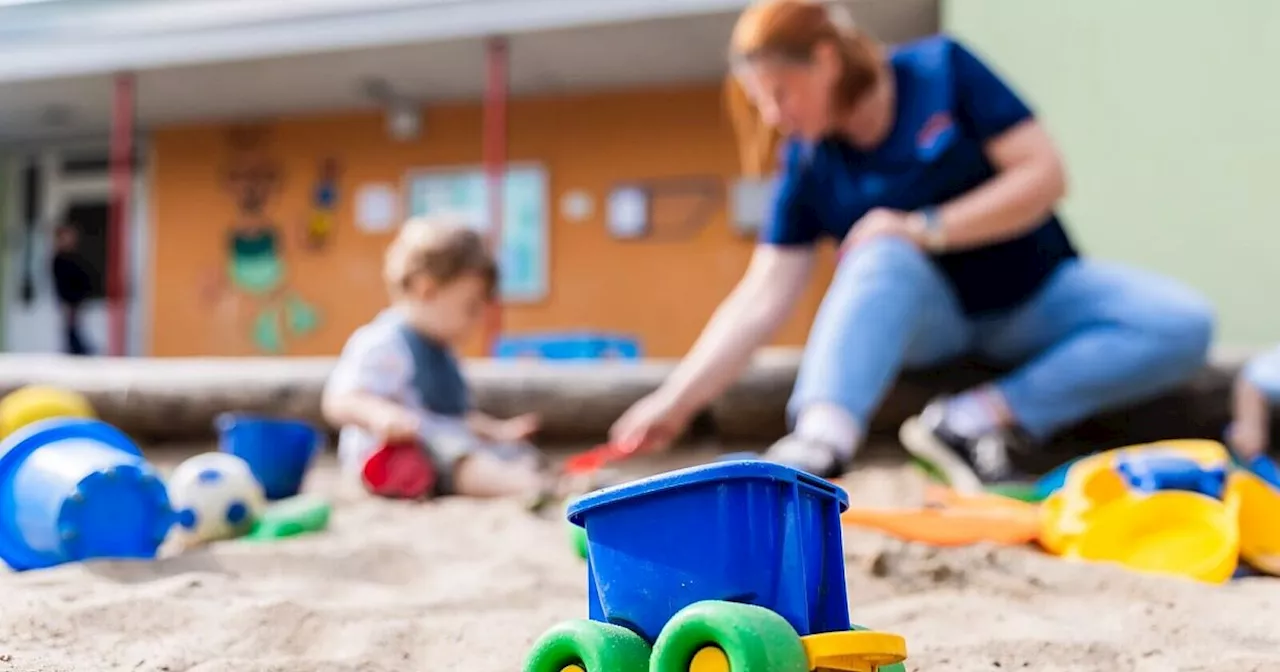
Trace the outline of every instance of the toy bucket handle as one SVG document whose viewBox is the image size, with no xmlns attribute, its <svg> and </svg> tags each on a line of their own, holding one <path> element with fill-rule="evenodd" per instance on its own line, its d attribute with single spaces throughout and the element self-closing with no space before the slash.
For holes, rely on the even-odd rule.
<svg viewBox="0 0 1280 672">
<path fill-rule="evenodd" d="M 233 413 L 225 412 L 217 415 L 213 423 L 216 430 L 221 433 L 229 432 L 234 428 L 237 423 L 237 416 Z"/>
</svg>

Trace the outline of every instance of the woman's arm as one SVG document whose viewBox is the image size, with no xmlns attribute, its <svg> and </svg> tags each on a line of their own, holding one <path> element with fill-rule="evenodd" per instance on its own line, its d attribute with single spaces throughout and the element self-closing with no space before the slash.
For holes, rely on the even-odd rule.
<svg viewBox="0 0 1280 672">
<path fill-rule="evenodd" d="M 940 206 L 937 211 L 938 227 L 947 250 L 960 250 L 979 247 L 1014 238 L 1040 224 L 1066 192 L 1065 171 L 1058 151 L 1045 129 L 1035 120 L 1029 119 L 1010 128 L 986 143 L 985 152 L 997 171 L 995 176 L 980 186 Z"/>
<path fill-rule="evenodd" d="M 672 397 L 677 407 L 691 415 L 729 386 L 739 375 L 755 350 L 771 338 L 786 320 L 808 281 L 814 262 L 814 252 L 811 247 L 762 245 L 756 248 L 745 275 L 718 308 L 692 348 L 663 386 L 662 391 Z"/>
</svg>

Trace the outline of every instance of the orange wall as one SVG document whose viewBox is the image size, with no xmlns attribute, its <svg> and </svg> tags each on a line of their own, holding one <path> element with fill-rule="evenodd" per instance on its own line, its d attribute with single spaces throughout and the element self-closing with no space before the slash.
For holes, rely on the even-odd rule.
<svg viewBox="0 0 1280 672">
<path fill-rule="evenodd" d="M 549 177 L 549 295 L 540 303 L 508 306 L 504 314 L 506 332 L 590 328 L 637 334 L 647 354 L 660 357 L 681 355 L 745 267 L 752 243 L 729 229 L 722 204 L 711 223 L 687 241 L 616 241 L 604 230 L 603 205 L 612 186 L 632 180 L 691 175 L 735 176 L 735 155 L 716 89 L 702 87 L 512 102 L 509 159 L 542 163 Z M 479 106 L 428 108 L 420 140 L 400 143 L 388 139 L 380 114 L 366 113 L 282 119 L 261 126 L 268 131 L 263 150 L 281 167 L 279 189 L 266 204 L 266 216 L 281 228 L 287 288 L 319 312 L 316 329 L 286 340 L 283 353 L 293 355 L 335 354 L 354 327 L 370 319 L 385 303 L 379 272 L 382 251 L 392 234 L 368 234 L 355 229 L 352 196 L 358 185 L 377 181 L 401 185 L 407 170 L 423 167 L 477 165 L 481 159 L 481 118 Z M 155 131 L 152 182 L 154 249 L 153 355 L 161 356 L 258 354 L 251 332 L 264 300 L 238 291 L 226 281 L 227 237 L 237 218 L 236 201 L 225 186 L 224 171 L 232 156 L 227 125 L 170 127 Z M 310 210 L 318 163 L 330 155 L 341 163 L 335 235 L 329 247 L 318 252 L 304 250 L 299 232 Z M 800 344 L 820 297 L 821 282 L 816 281 L 778 342 Z M 590 220 L 570 223 L 557 212 L 560 196 L 571 189 L 591 193 L 596 206 Z M 824 255 L 822 279 L 829 275 L 830 255 Z"/>
</svg>

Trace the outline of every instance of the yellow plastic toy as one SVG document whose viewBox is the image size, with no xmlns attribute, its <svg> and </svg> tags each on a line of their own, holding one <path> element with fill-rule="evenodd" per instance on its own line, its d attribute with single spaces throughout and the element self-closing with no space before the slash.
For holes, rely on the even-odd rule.
<svg viewBox="0 0 1280 672">
<path fill-rule="evenodd" d="M 1276 489 L 1252 473 L 1245 471 L 1236 471 L 1229 477 L 1227 485 L 1227 498 L 1236 500 L 1238 507 L 1238 525 L 1240 540 L 1240 554 L 1249 565 L 1266 574 L 1280 577 L 1280 490 Z"/>
<path fill-rule="evenodd" d="M 1193 462 L 1204 469 L 1225 469 L 1231 460 L 1225 446 L 1215 441 L 1186 440 L 1127 447 L 1105 452 L 1083 459 L 1071 468 L 1061 489 L 1046 499 L 1041 508 L 1041 545 L 1050 552 L 1068 558 L 1116 563 L 1134 570 L 1177 575 L 1214 584 L 1229 581 L 1236 568 L 1243 543 L 1239 520 L 1243 485 L 1225 490 L 1223 501 L 1199 493 L 1173 490 L 1148 493 L 1133 489 L 1117 467 L 1123 459 L 1139 454 L 1149 457 L 1165 454 Z M 1280 494 L 1277 501 L 1254 505 L 1280 512 Z M 1280 549 L 1280 540 L 1272 539 L 1272 550 Z M 1250 491 L 1255 502 L 1266 496 Z"/>
<path fill-rule="evenodd" d="M 1129 495 L 1118 499 L 1095 511 L 1087 528 L 1067 547 L 1064 558 L 1115 563 L 1136 571 L 1180 576 L 1208 583 L 1224 583 L 1231 579 L 1237 567 L 1240 549 L 1240 537 L 1237 524 L 1238 508 L 1233 498 L 1225 502 L 1197 493 L 1182 491 L 1166 491 L 1145 495 Z"/>
<path fill-rule="evenodd" d="M 27 425 L 46 419 L 62 417 L 95 418 L 96 414 L 88 400 L 82 394 L 60 388 L 40 385 L 30 385 L 14 391 L 0 399 L 0 439 Z"/>
</svg>

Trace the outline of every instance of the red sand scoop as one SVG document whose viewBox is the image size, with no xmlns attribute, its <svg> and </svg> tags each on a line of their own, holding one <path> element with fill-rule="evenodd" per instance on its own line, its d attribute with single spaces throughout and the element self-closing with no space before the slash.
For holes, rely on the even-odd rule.
<svg viewBox="0 0 1280 672">
<path fill-rule="evenodd" d="M 636 452 L 636 448 L 606 443 L 570 457 L 564 463 L 563 470 L 566 474 L 579 475 L 592 473 L 612 463 L 626 459 Z"/>
</svg>

